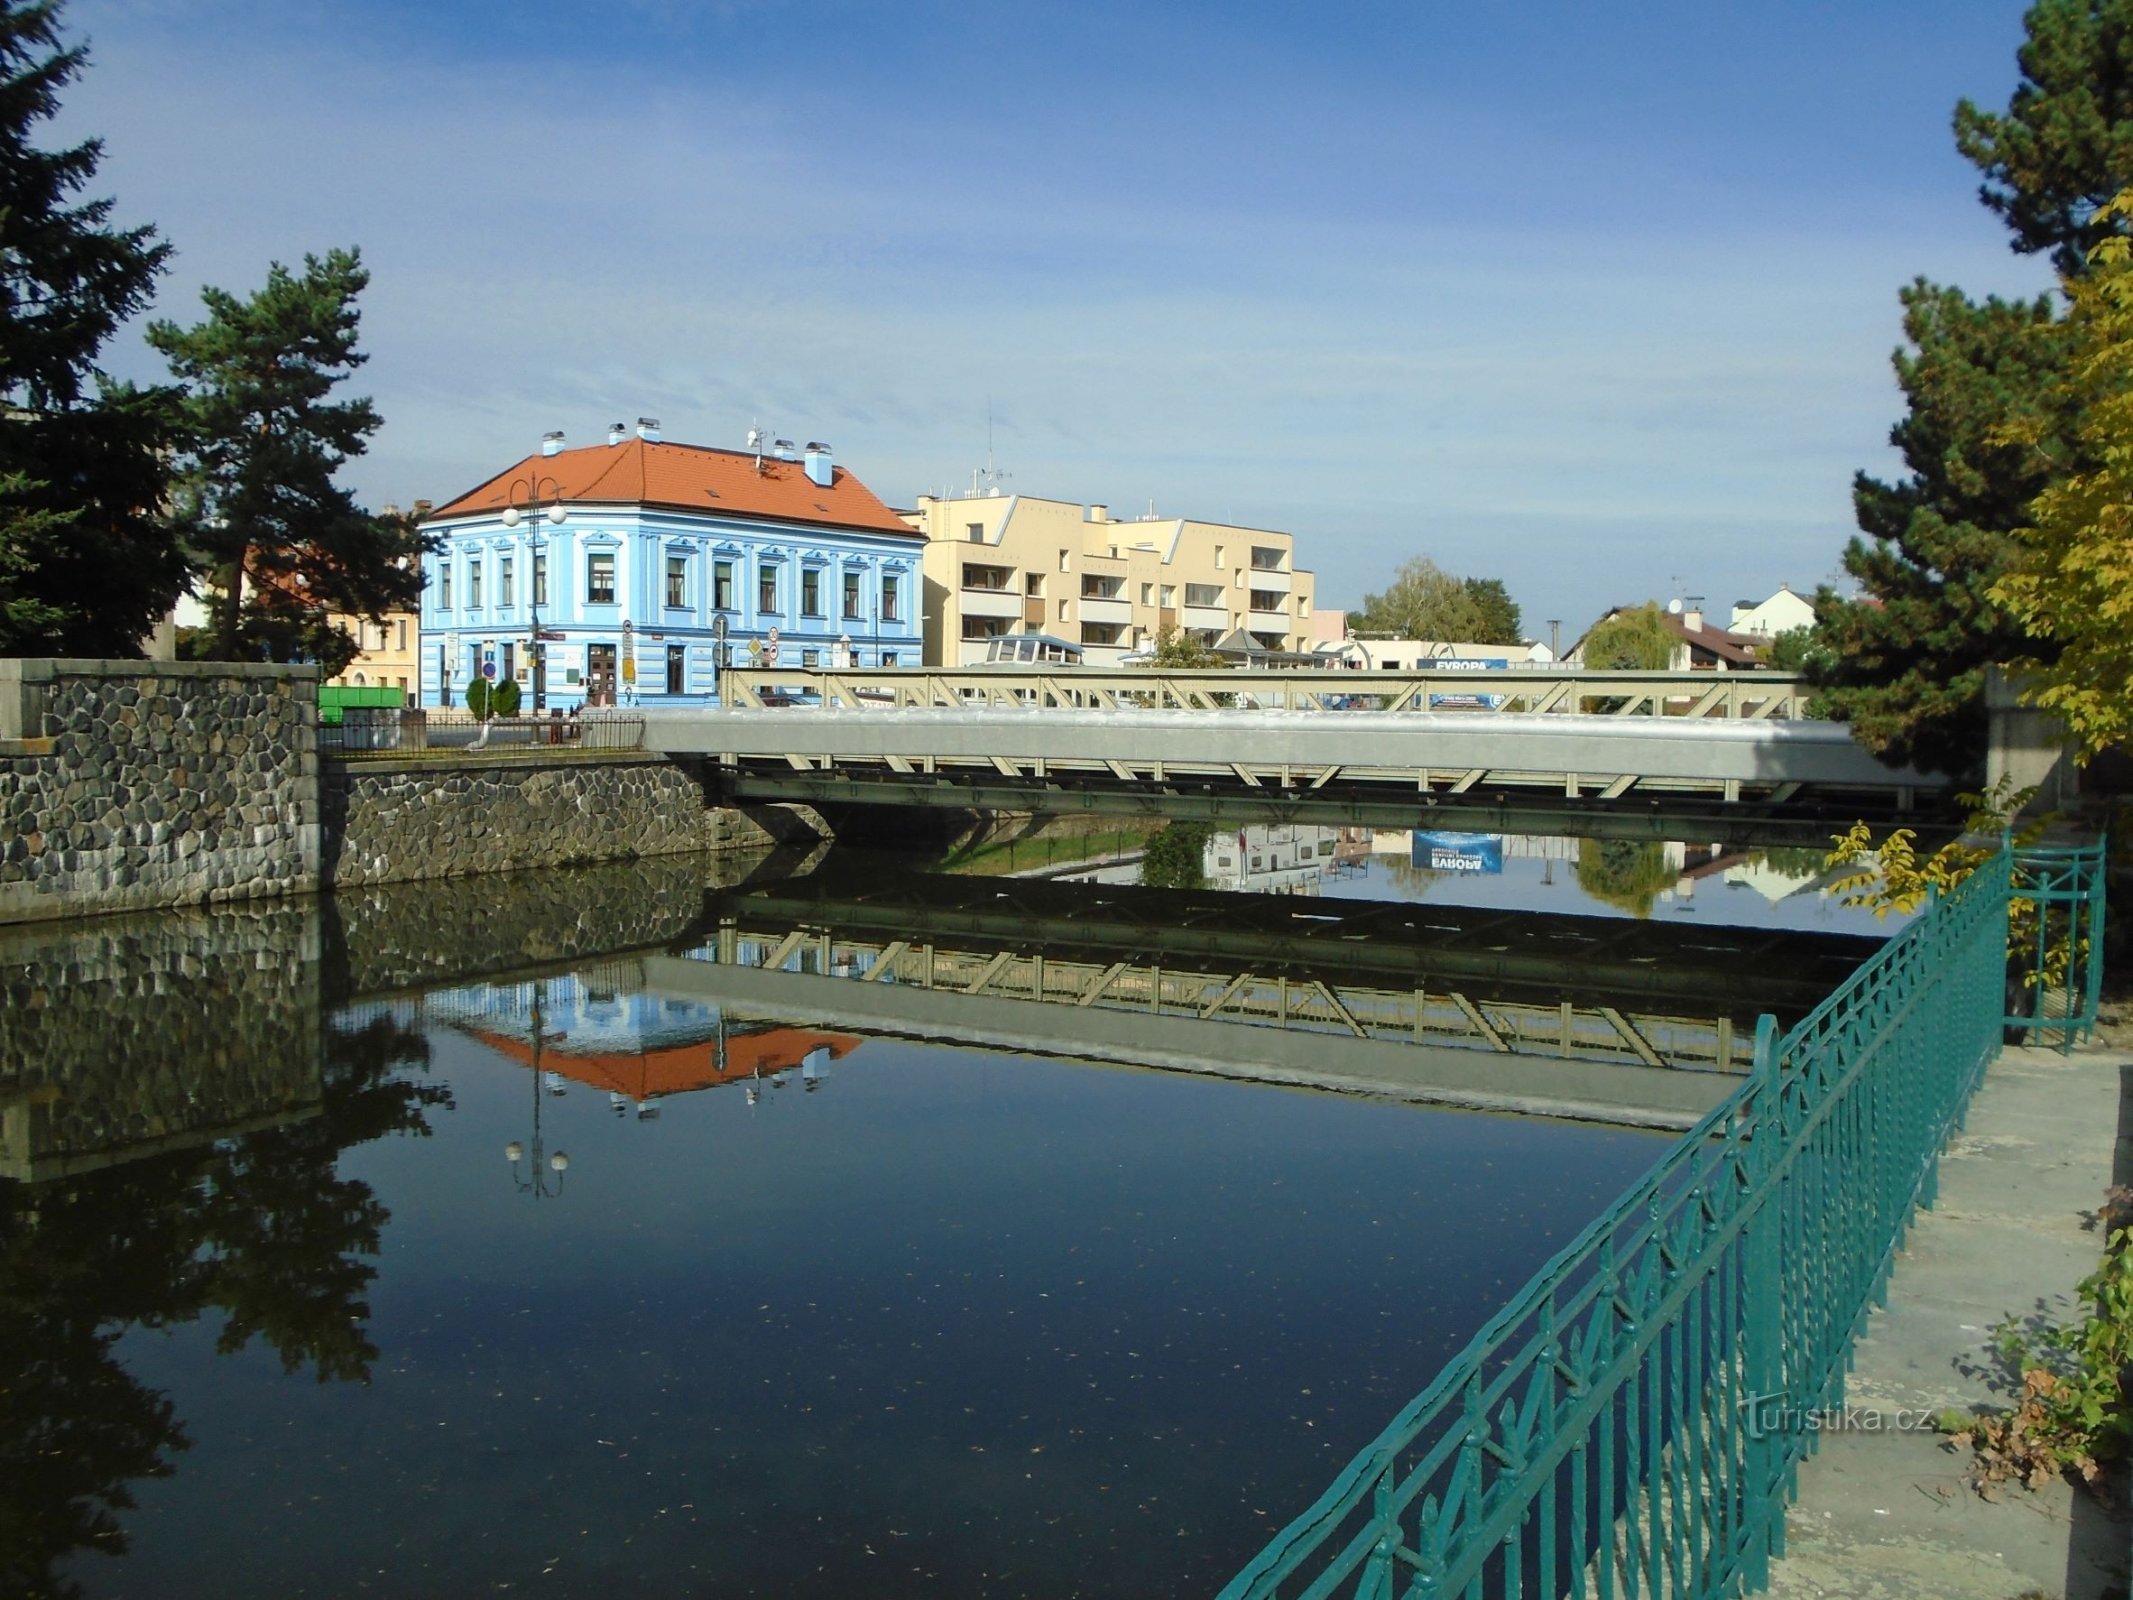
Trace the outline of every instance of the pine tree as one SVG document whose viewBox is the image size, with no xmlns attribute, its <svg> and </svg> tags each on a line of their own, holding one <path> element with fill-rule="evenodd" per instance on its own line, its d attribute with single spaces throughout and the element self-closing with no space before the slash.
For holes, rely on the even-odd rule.
<svg viewBox="0 0 2133 1600">
<path fill-rule="evenodd" d="M 2048 481 L 2052 460 L 2066 458 L 2070 416 L 2059 382 L 2067 356 L 2065 329 L 2052 300 L 1972 302 L 1959 291 L 1918 281 L 1903 292 L 1908 350 L 1898 352 L 1894 365 L 1910 409 L 1890 432 L 1909 474 L 1893 484 L 1860 474 L 1854 485 L 1855 514 L 1866 537 L 1851 541 L 1843 562 L 1864 593 L 1845 602 L 1826 590 L 1818 597 L 1815 647 L 1805 657 L 1825 707 L 1884 757 L 1942 771 L 1971 774 L 1980 762 L 1986 736 L 1983 691 L 1986 668 L 2024 653 L 2028 643 L 2021 625 L 1992 598 L 1991 590 L 2017 552 L 2014 531 L 2028 520 L 2028 504 Z M 2006 433 L 2019 426 L 2034 443 L 2018 443 Z"/>
<path fill-rule="evenodd" d="M 422 583 L 414 560 L 423 542 L 408 519 L 366 514 L 333 479 L 340 466 L 363 452 L 381 420 L 369 400 L 328 398 L 367 358 L 357 349 L 357 297 L 369 281 L 355 249 L 307 257 L 300 276 L 273 262 L 265 286 L 245 300 L 213 286 L 202 291 L 208 317 L 189 329 L 158 320 L 147 335 L 188 387 L 189 450 L 182 466 L 180 519 L 208 572 L 213 613 L 211 655 L 221 659 L 316 660 L 335 673 L 357 652 L 357 641 L 328 614 L 373 618 L 416 603 Z"/>
<path fill-rule="evenodd" d="M 1854 483 L 1855 512 L 1862 532 L 1845 550 L 1844 566 L 1863 592 L 1848 600 L 1825 588 L 1817 598 L 1816 646 L 1806 656 L 1823 705 L 1885 758 L 1966 775 L 1980 767 L 1985 742 L 1984 667 L 2022 654 L 2031 642 L 1994 595 L 2032 500 L 2054 473 L 2082 466 L 2063 378 L 2069 350 L 2056 300 L 1974 302 L 1958 290 L 1919 280 L 1902 292 L 1906 346 L 1893 359 L 1909 410 L 1890 432 L 1908 474 L 1892 484 L 1861 474 Z M 2115 226 L 2098 212 L 2133 175 L 2133 0 L 2040 0 L 2025 16 L 2026 40 L 2018 55 L 2024 77 L 2003 116 L 1963 101 L 1954 116 L 1958 148 L 1986 174 L 1981 198 L 2007 221 L 2018 253 L 2050 252 L 2064 271 L 2081 271 L 2088 246 Z"/>
<path fill-rule="evenodd" d="M 2023 77 L 2004 116 L 1985 112 L 1966 99 L 1958 104 L 1954 121 L 1958 149 L 1987 176 L 1979 197 L 2006 221 L 2019 253 L 2049 252 L 2062 275 L 2078 276 L 2086 270 L 2091 248 L 2125 223 L 2102 216 L 2103 206 L 2133 174 L 2133 5 L 2124 0 L 2040 0 L 2025 17 L 2026 40 L 2017 54 Z"/>
<path fill-rule="evenodd" d="M 1515 645 L 1523 642 L 1522 617 L 1518 603 L 1510 596 L 1503 580 L 1468 577 L 1463 582 L 1479 620 L 1476 630 L 1469 637 L 1471 642 L 1500 645 Z"/>
<path fill-rule="evenodd" d="M 57 113 L 60 91 L 78 76 L 87 58 L 83 47 L 59 47 L 56 4 L 0 0 L 0 653 L 132 657 L 187 583 L 186 557 L 161 515 L 168 485 L 166 461 L 178 429 L 174 391 L 108 383 L 94 366 L 99 349 L 125 319 L 145 308 L 169 254 L 151 227 L 113 229 L 111 200 L 76 201 L 101 161 L 100 141 L 49 151 L 32 143 L 36 125 Z"/>
</svg>

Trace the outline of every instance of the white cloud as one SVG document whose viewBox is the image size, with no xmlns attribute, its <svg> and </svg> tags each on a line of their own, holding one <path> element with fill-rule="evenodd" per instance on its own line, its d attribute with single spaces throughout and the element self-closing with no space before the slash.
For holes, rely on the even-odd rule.
<svg viewBox="0 0 2133 1600">
<path fill-rule="evenodd" d="M 1576 618 L 1682 579 L 1715 597 L 1815 581 L 1847 536 L 1850 472 L 1885 468 L 1898 285 L 1918 269 L 1988 288 L 2041 282 L 1966 214 L 1934 240 L 1908 215 L 1864 228 L 1850 212 L 1733 205 L 1693 181 L 1656 185 L 1653 209 L 1616 220 L 1595 204 L 1356 208 L 1290 186 L 1255 203 L 1227 183 L 1153 204 L 1120 128 L 1106 123 L 1063 172 L 959 192 L 976 168 L 946 145 L 973 133 L 928 95 L 917 118 L 674 81 L 656 62 L 544 72 L 399 52 L 389 35 L 270 33 L 249 10 L 133 5 L 112 11 L 88 76 L 68 98 L 67 131 L 108 139 L 102 178 L 126 219 L 153 218 L 181 250 L 159 313 L 189 322 L 201 282 L 248 290 L 270 260 L 357 242 L 371 268 L 362 377 L 388 424 L 350 479 L 372 502 L 455 495 L 558 426 L 589 440 L 610 420 L 660 415 L 671 437 L 737 445 L 749 423 L 822 438 L 892 502 L 959 481 L 982 453 L 988 397 L 1014 489 L 1292 527 L 1330 600 L 1355 599 L 1409 553 L 1506 579 L 1531 616 Z M 1595 171 L 1610 164 L 1558 133 L 1515 158 Z"/>
</svg>

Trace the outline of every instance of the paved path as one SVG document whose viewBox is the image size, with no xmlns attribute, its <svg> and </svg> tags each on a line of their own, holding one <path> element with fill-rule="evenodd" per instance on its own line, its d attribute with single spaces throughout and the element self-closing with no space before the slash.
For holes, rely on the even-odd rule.
<svg viewBox="0 0 2133 1600">
<path fill-rule="evenodd" d="M 1986 1345 L 1991 1329 L 2006 1313 L 2069 1307 L 2073 1286 L 2095 1266 L 2103 1241 L 2085 1222 L 2111 1182 L 2133 1179 L 2133 1052 L 2092 1049 L 2069 1056 L 2013 1048 L 1989 1072 L 1967 1122 L 1942 1160 L 1939 1205 L 1918 1220 L 1896 1269 L 1888 1308 L 1875 1314 L 1860 1348 L 1848 1399 L 1851 1419 L 1888 1423 L 1905 1414 L 1996 1399 L 2001 1377 Z M 2037 1595 L 2087 1600 L 2126 1594 L 2129 1527 L 2124 1519 L 2062 1483 L 2034 1495 L 2007 1488 L 1995 1504 L 1982 1501 L 1966 1482 L 1967 1453 L 1953 1453 L 1930 1431 L 1853 1427 L 1824 1435 L 1820 1452 L 1801 1467 L 1801 1497 L 1789 1516 L 1788 1554 L 1775 1568 L 1770 1593 L 1786 1600 L 2008 1600 Z"/>
</svg>

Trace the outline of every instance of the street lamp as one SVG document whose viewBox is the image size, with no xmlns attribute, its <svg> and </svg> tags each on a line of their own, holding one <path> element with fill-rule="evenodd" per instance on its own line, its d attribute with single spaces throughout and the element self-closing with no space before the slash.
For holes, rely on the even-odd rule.
<svg viewBox="0 0 2133 1600">
<path fill-rule="evenodd" d="M 522 520 L 529 523 L 528 536 L 530 616 L 529 646 L 532 676 L 532 710 L 537 714 L 545 712 L 545 655 L 540 636 L 539 605 L 544 574 L 539 523 L 544 514 L 549 523 L 559 525 L 565 521 L 566 513 L 559 482 L 553 477 L 530 474 L 512 481 L 501 520 L 507 528 L 517 528 Z M 540 503 L 546 498 L 549 502 L 544 512 Z"/>
<path fill-rule="evenodd" d="M 544 1039 L 541 1009 L 542 985 L 536 980 L 533 993 L 533 1056 L 532 1071 L 534 1106 L 531 1159 L 527 1174 L 521 1177 L 520 1164 L 528 1155 L 526 1147 L 517 1140 L 510 1141 L 504 1149 L 518 1190 L 543 1198 L 559 1197 L 569 1162 L 567 1154 L 559 1149 L 551 1154 L 545 1152 L 541 1123 L 544 1077 L 541 1065 L 541 1050 Z M 552 1173 L 553 1187 L 548 1184 Z"/>
</svg>

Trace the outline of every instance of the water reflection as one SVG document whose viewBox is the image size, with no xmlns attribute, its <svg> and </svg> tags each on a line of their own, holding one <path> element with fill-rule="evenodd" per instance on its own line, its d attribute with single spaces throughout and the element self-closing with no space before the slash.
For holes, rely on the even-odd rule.
<svg viewBox="0 0 2133 1600">
<path fill-rule="evenodd" d="M 1789 847 L 1741 849 L 1683 838 L 1630 840 L 1432 830 L 1397 830 L 1260 822 L 1231 827 L 1170 822 L 1135 843 L 1107 836 L 1091 842 L 1086 861 L 1074 861 L 1067 841 L 1052 838 L 1021 874 L 1084 882 L 1240 893 L 1388 899 L 1637 919 L 1680 916 L 1729 925 L 1885 935 L 1894 928 L 1865 909 L 1847 907 L 1827 892 L 1833 876 L 1820 849 Z M 998 852 L 980 858 L 989 873 L 999 866 Z"/>
<path fill-rule="evenodd" d="M 1735 1064 L 1728 1010 L 1687 1011 L 1727 971 L 1726 1004 L 1804 1005 L 1859 953 L 1844 942 L 1710 937 L 1664 924 L 1534 917 L 1329 892 L 1384 882 L 1358 836 L 1266 848 L 1259 872 L 1313 870 L 1322 898 L 926 875 L 845 855 L 748 863 L 677 861 L 380 891 L 327 902 L 0 933 L 0 1593 L 281 1594 L 366 1562 L 385 1593 L 532 1582 L 569 1548 L 551 1591 L 974 1592 L 1213 1585 L 1657 1150 L 1651 1136 L 1066 1065 L 1066 1059 L 1251 1065 L 1288 1037 L 1302 1060 L 1412 1063 L 1459 1027 L 1473 1072 L 1500 1078 L 1552 1051 L 1573 1070 L 1572 1012 L 1590 1065 L 1642 1073 L 1636 1045 Z M 519 1549 L 503 1532 L 530 1514 L 557 1549 Z"/>
<path fill-rule="evenodd" d="M 136 1146 L 132 1160 L 106 1146 L 84 1171 L 38 1181 L 0 1180 L 0 1439 L 0 1593 L 71 1596 L 89 1592 L 63 1565 L 78 1552 L 123 1555 L 137 1482 L 169 1476 L 191 1441 L 170 1397 L 137 1381 L 115 1355 L 129 1329 L 169 1330 L 205 1320 L 215 1325 L 214 1350 L 229 1355 L 262 1341 L 289 1374 L 308 1370 L 320 1382 L 367 1382 L 379 1353 L 368 1332 L 369 1292 L 388 1212 L 369 1185 L 338 1172 L 344 1150 L 393 1134 L 427 1134 L 430 1114 L 451 1105 L 449 1091 L 419 1075 L 429 1053 L 422 1037 L 380 1016 L 357 1028 L 320 1034 L 322 1049 L 300 1071 L 316 1092 L 279 1124 L 225 1133 L 178 1150 L 159 1148 L 161 1133 Z M 113 1052 L 101 1076 L 75 1066 L 40 1101 L 45 1131 L 71 1123 L 58 1109 L 77 1099 L 94 1107 L 126 1096 L 112 1080 L 128 1077 L 124 1052 Z M 244 1091 L 223 1102 L 198 1097 L 186 1134 L 255 1122 L 255 1096 Z M 73 1037 L 109 1036 L 77 1015 Z M 167 1051 L 151 1050 L 161 1071 L 184 1069 Z M 197 1066 L 213 1069 L 223 1053 L 204 1050 Z M 184 1007 L 158 1008 L 165 1023 Z"/>
</svg>

